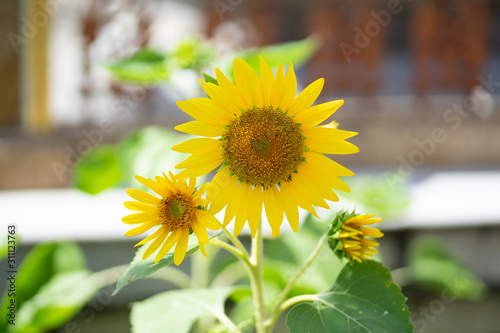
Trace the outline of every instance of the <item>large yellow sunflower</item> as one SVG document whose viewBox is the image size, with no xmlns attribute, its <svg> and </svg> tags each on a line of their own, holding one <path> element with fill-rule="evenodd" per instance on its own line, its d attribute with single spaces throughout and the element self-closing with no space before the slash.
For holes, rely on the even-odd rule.
<svg viewBox="0 0 500 333">
<path fill-rule="evenodd" d="M 197 120 L 176 126 L 179 131 L 205 137 L 192 139 L 173 147 L 175 151 L 192 154 L 175 168 L 185 169 L 181 174 L 192 176 L 207 174 L 221 165 L 207 192 L 207 200 L 210 204 L 209 211 L 215 214 L 227 206 L 223 225 L 227 225 L 235 217 L 235 235 L 239 234 L 247 220 L 253 236 L 258 227 L 263 205 L 273 233 L 273 237 L 280 234 L 280 228 L 285 214 L 293 230 L 298 231 L 298 205 L 317 216 L 313 206 L 329 208 L 325 200 L 338 201 L 338 197 L 332 189 L 350 190 L 337 176 L 350 176 L 355 174 L 322 154 L 350 154 L 360 151 L 357 147 L 344 140 L 358 133 L 336 129 L 332 124 L 317 126 L 328 118 L 343 104 L 343 100 L 332 101 L 311 107 L 321 92 L 325 80 L 320 79 L 312 83 L 296 97 L 297 83 L 291 62 L 285 77 L 283 67 L 279 66 L 275 75 L 261 56 L 260 61 L 260 76 L 243 60 L 235 58 L 233 66 L 235 84 L 216 69 L 217 84 L 199 81 L 209 98 L 198 98 L 178 102 L 178 107 Z"/>
<path fill-rule="evenodd" d="M 195 191 L 196 179 L 190 179 L 188 187 L 186 180 L 174 175 L 170 172 L 170 178 L 165 175 L 157 176 L 154 180 L 136 176 L 138 181 L 155 192 L 159 197 L 147 193 L 137 189 L 128 189 L 126 194 L 138 201 L 128 201 L 124 203 L 125 207 L 138 213 L 126 216 L 121 220 L 127 224 L 142 224 L 127 232 L 124 236 L 136 236 L 159 225 L 158 229 L 135 246 L 144 244 L 154 239 L 143 255 L 144 260 L 159 248 L 160 249 L 155 259 L 155 263 L 161 260 L 170 250 L 176 244 L 174 255 L 174 264 L 179 265 L 183 260 L 186 253 L 190 231 L 194 231 L 198 239 L 201 253 L 206 256 L 204 245 L 208 243 L 207 229 L 215 230 L 221 228 L 213 215 L 199 207 L 205 205 L 205 200 L 201 196 L 207 189 L 208 183 L 204 184 L 199 190 Z"/>
</svg>

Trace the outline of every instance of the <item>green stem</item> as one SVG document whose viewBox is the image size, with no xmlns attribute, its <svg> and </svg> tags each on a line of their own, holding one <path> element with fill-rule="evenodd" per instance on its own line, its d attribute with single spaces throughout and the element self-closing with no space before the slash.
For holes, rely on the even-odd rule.
<svg viewBox="0 0 500 333">
<path fill-rule="evenodd" d="M 298 303 L 306 301 L 317 301 L 318 299 L 317 295 L 300 295 L 291 298 L 287 300 L 280 305 L 278 309 L 279 314 L 277 316 L 290 307 Z"/>
<path fill-rule="evenodd" d="M 254 303 L 257 333 L 266 333 L 267 331 L 265 325 L 266 314 L 263 295 L 263 240 L 261 227 L 260 223 L 255 238 L 252 239 L 251 260 L 251 264 L 249 267 L 250 278 Z"/>
<path fill-rule="evenodd" d="M 320 252 L 323 246 L 327 239 L 327 234 L 325 233 L 319 241 L 316 247 L 313 251 L 309 257 L 306 262 L 287 285 L 281 293 L 276 302 L 269 319 L 266 324 L 267 328 L 268 326 L 271 331 L 276 321 L 283 310 L 281 310 L 282 305 L 286 303 L 285 300 L 291 290 L 295 284 L 302 275 L 310 266 L 316 258 Z"/>
</svg>

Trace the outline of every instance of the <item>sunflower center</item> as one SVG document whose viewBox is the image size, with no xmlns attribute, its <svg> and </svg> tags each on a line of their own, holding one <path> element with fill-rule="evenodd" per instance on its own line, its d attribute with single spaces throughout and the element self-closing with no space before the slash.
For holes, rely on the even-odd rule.
<svg viewBox="0 0 500 333">
<path fill-rule="evenodd" d="M 162 201 L 162 208 L 160 217 L 163 219 L 163 224 L 167 225 L 171 230 L 175 230 L 180 228 L 185 229 L 191 227 L 192 222 L 196 220 L 196 209 L 189 198 L 182 194 L 177 193 L 170 196 Z"/>
<path fill-rule="evenodd" d="M 229 124 L 226 133 L 222 138 L 223 144 L 223 154 L 231 172 L 238 176 L 240 180 L 255 185 L 260 185 L 266 188 L 274 184 L 287 180 L 292 173 L 296 170 L 302 158 L 304 150 L 304 140 L 298 124 L 290 117 L 279 110 L 259 108 L 255 108 L 244 112 Z"/>
</svg>

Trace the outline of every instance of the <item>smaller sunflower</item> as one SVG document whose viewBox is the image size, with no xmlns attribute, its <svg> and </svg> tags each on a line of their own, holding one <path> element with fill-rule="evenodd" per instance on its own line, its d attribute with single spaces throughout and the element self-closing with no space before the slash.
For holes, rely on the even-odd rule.
<svg viewBox="0 0 500 333">
<path fill-rule="evenodd" d="M 339 258 L 347 257 L 350 261 L 355 260 L 359 262 L 370 259 L 373 255 L 378 253 L 375 247 L 379 245 L 378 242 L 368 238 L 380 238 L 384 234 L 379 230 L 374 228 L 366 227 L 368 225 L 381 222 L 381 218 L 373 218 L 375 214 L 358 215 L 354 213 L 340 212 L 332 224 L 328 232 L 328 236 L 329 244 L 332 249 Z"/>
<path fill-rule="evenodd" d="M 163 176 L 156 176 L 154 180 L 144 178 L 140 176 L 135 177 L 138 181 L 155 192 L 158 196 L 153 195 L 137 189 L 128 189 L 126 194 L 138 201 L 130 201 L 124 202 L 124 206 L 131 210 L 140 212 L 126 216 L 121 220 L 125 223 L 133 225 L 142 224 L 127 232 L 124 236 L 136 236 L 157 226 L 160 226 L 156 231 L 134 246 L 138 246 L 155 239 L 144 252 L 143 259 L 147 258 L 158 249 L 160 249 L 155 259 L 155 263 L 159 262 L 175 245 L 174 262 L 178 266 L 185 257 L 190 233 L 194 232 L 198 239 L 201 253 L 206 256 L 204 245 L 209 242 L 207 229 L 216 230 L 221 228 L 214 216 L 201 208 L 205 205 L 205 200 L 201 197 L 208 187 L 208 183 L 204 184 L 199 190 L 195 189 L 197 179 L 191 178 L 188 185 L 185 179 L 176 177 L 170 172 L 168 178 L 163 172 Z"/>
</svg>

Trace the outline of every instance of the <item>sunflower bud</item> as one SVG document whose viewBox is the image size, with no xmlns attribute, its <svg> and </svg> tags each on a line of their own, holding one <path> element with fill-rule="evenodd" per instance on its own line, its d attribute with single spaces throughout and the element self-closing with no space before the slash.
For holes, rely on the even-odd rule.
<svg viewBox="0 0 500 333">
<path fill-rule="evenodd" d="M 359 262 L 370 259 L 373 255 L 377 253 L 376 247 L 380 243 L 368 238 L 380 238 L 384 234 L 375 228 L 366 227 L 366 225 L 380 222 L 381 218 L 373 218 L 376 214 L 371 214 L 359 215 L 354 212 L 349 212 L 343 211 L 338 213 L 335 219 L 328 230 L 328 238 L 329 246 L 340 259 L 347 258 L 351 261 L 355 260 Z"/>
</svg>

